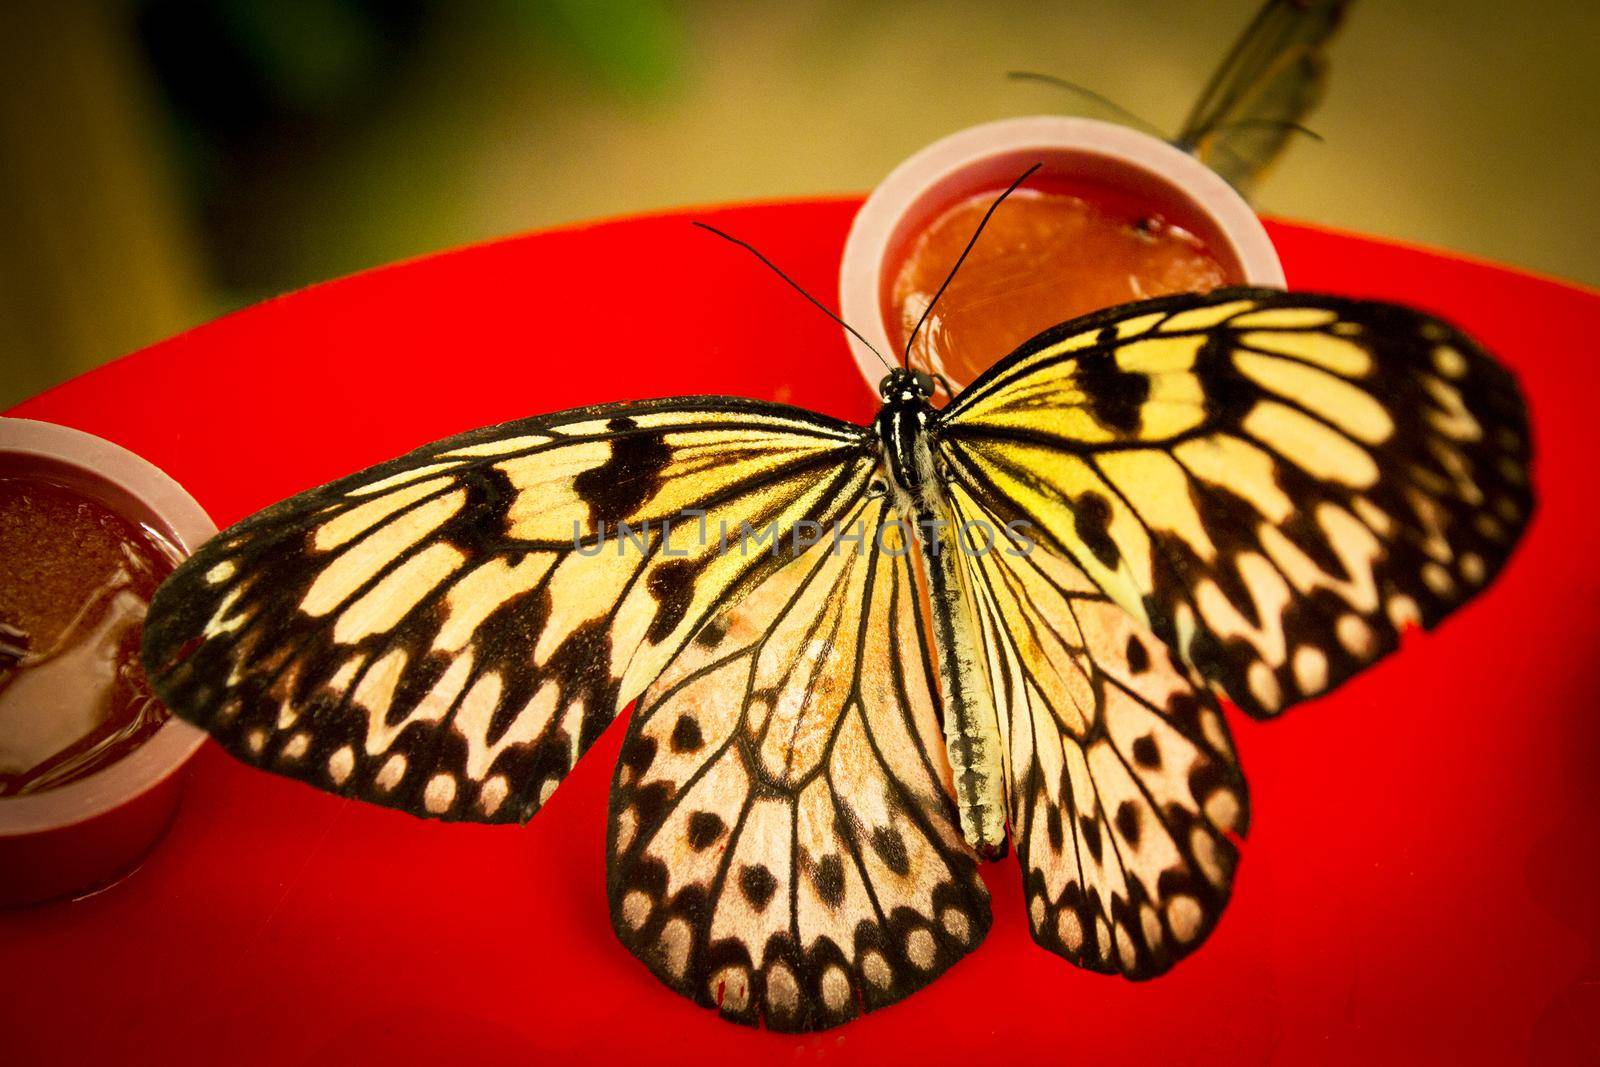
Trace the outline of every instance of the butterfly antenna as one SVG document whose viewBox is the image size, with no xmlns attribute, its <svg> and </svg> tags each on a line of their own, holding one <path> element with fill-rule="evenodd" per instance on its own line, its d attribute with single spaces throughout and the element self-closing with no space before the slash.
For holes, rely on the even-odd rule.
<svg viewBox="0 0 1600 1067">
<path fill-rule="evenodd" d="M 1325 143 L 1325 138 L 1314 130 L 1298 122 L 1290 120 L 1256 119 L 1246 119 L 1220 124 L 1206 131 L 1208 136 L 1224 130 L 1255 127 L 1285 129 L 1304 135 L 1320 143 Z"/>
<path fill-rule="evenodd" d="M 1124 120 L 1164 139 L 1166 135 L 1159 127 L 1135 114 L 1101 94 L 1087 87 L 1060 77 L 1039 72 L 1021 71 L 1012 71 L 1007 73 L 1007 77 L 1013 80 L 1025 80 L 1046 83 L 1066 90 L 1100 105 L 1116 114 Z"/>
<path fill-rule="evenodd" d="M 991 204 L 959 257 L 919 319 L 907 340 L 902 355 L 902 366 L 909 368 L 909 356 L 914 340 L 948 286 L 951 282 L 976 243 L 979 237 L 1001 203 L 1025 181 L 1041 167 L 1042 163 L 1035 163 L 1011 183 Z"/>
<path fill-rule="evenodd" d="M 751 244 L 696 219 L 694 225 L 747 250 L 789 285 L 871 351 L 891 371 L 895 369 L 893 364 L 863 336 L 825 305 L 807 291 Z"/>
</svg>

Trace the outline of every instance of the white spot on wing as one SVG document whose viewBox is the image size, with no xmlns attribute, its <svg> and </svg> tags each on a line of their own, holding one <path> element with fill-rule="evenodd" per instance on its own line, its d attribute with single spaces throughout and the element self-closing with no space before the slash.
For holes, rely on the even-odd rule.
<svg viewBox="0 0 1600 1067">
<path fill-rule="evenodd" d="M 1301 645 L 1294 651 L 1292 664 L 1296 682 L 1302 693 L 1308 695 L 1320 692 L 1327 685 L 1327 658 L 1321 650 L 1312 645 Z"/>
<path fill-rule="evenodd" d="M 713 975 L 709 984 L 709 991 L 724 1012 L 739 1013 L 745 1011 L 749 1005 L 750 983 L 750 973 L 745 967 L 735 965 L 722 968 Z"/>
<path fill-rule="evenodd" d="M 692 931 L 687 921 L 680 917 L 675 917 L 666 923 L 660 935 L 660 944 L 662 952 L 662 961 L 669 974 L 675 979 L 681 979 L 686 971 L 692 938 Z"/>
<path fill-rule="evenodd" d="M 877 952 L 870 950 L 863 955 L 860 964 L 862 972 L 869 983 L 880 989 L 886 989 L 892 982 L 892 971 L 884 957 Z"/>
<path fill-rule="evenodd" d="M 643 927 L 649 917 L 652 907 L 652 902 L 647 894 L 638 890 L 633 890 L 626 894 L 623 900 L 621 910 L 623 920 L 630 929 L 637 930 Z"/>
<path fill-rule="evenodd" d="M 448 810 L 455 798 L 457 787 L 456 781 L 453 775 L 441 773 L 430 779 L 424 791 L 424 806 L 430 813 L 439 814 Z"/>
<path fill-rule="evenodd" d="M 936 944 L 932 935 L 927 929 L 917 928 L 908 935 L 906 941 L 906 953 L 911 962 L 920 969 L 929 970 L 935 961 Z"/>
<path fill-rule="evenodd" d="M 486 816 L 493 816 L 503 803 L 509 792 L 509 784 L 507 778 L 503 775 L 494 775 L 484 782 L 479 792 L 479 807 Z"/>
<path fill-rule="evenodd" d="M 778 963 L 773 965 L 768 971 L 766 980 L 768 1004 L 774 1009 L 784 1014 L 791 1014 L 799 1008 L 799 988 L 791 971 L 784 964 Z"/>
<path fill-rule="evenodd" d="M 831 1011 L 839 1012 L 850 1002 L 850 984 L 847 976 L 841 968 L 834 966 L 829 968 L 824 972 L 821 982 L 821 991 L 824 1002 Z"/>
<path fill-rule="evenodd" d="M 331 779 L 336 785 L 343 785 L 348 779 L 354 768 L 354 750 L 348 745 L 342 747 L 332 754 L 328 763 L 328 772 Z"/>
<path fill-rule="evenodd" d="M 1076 911 L 1071 908 L 1063 908 L 1057 918 L 1057 934 L 1069 952 L 1077 952 L 1082 947 L 1084 934 L 1081 921 Z"/>
<path fill-rule="evenodd" d="M 1166 917 L 1174 937 L 1181 943 L 1191 943 L 1198 934 L 1203 918 L 1203 912 L 1194 898 L 1186 895 L 1176 895 L 1166 904 Z"/>
<path fill-rule="evenodd" d="M 400 753 L 394 753 L 387 760 L 376 778 L 376 786 L 381 790 L 387 792 L 392 790 L 403 779 L 407 766 L 407 759 L 405 755 Z"/>
</svg>

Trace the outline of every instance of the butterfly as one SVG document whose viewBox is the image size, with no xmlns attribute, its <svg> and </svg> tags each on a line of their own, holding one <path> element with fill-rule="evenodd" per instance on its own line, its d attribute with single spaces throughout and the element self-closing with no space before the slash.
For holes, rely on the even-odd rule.
<svg viewBox="0 0 1600 1067">
<path fill-rule="evenodd" d="M 1201 160 L 1247 197 L 1282 153 L 1289 139 L 1297 134 L 1322 139 L 1302 123 L 1319 104 L 1326 89 L 1328 63 L 1324 51 L 1341 26 L 1350 0 L 1267 0 L 1208 81 L 1171 143 Z M 1164 138 L 1163 130 L 1094 90 L 1058 76 L 1030 71 L 1011 71 L 1011 79 L 1045 82 L 1067 90 L 1118 115 L 1122 120 Z"/>
<path fill-rule="evenodd" d="M 1267 0 L 1208 82 L 1184 123 L 1174 143 L 1195 155 L 1247 196 L 1295 133 L 1310 133 L 1301 124 L 1320 101 L 1326 88 L 1327 68 L 1325 49 L 1341 25 L 1350 0 Z"/>
<path fill-rule="evenodd" d="M 1528 422 L 1513 378 L 1467 336 L 1433 317 L 1392 305 L 1253 288 L 1150 300 L 1092 314 L 1040 333 L 938 408 L 933 378 L 902 364 L 882 379 L 880 413 L 867 427 L 758 399 L 691 397 L 585 407 L 456 435 L 264 509 L 206 542 L 155 594 L 144 630 L 142 660 L 164 702 L 246 762 L 336 793 L 436 819 L 518 823 L 531 818 L 620 711 L 632 703 L 609 800 L 607 891 L 616 935 L 667 986 L 729 1019 L 791 1032 L 827 1028 L 906 998 L 975 949 L 992 923 L 980 863 L 1015 851 L 1035 942 L 1083 968 L 1139 979 L 1161 974 L 1207 939 L 1229 897 L 1250 806 L 1221 700 L 1262 719 L 1331 689 L 1395 647 L 1405 626 L 1434 626 L 1500 570 L 1530 513 Z"/>
</svg>

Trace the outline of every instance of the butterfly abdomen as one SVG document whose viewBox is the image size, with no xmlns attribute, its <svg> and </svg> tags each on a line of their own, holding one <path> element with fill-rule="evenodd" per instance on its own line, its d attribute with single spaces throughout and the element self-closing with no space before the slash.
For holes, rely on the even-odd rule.
<svg viewBox="0 0 1600 1067">
<path fill-rule="evenodd" d="M 925 393 L 909 376 L 903 389 L 884 388 L 886 402 L 875 423 L 886 460 L 901 521 L 914 529 L 927 580 L 938 676 L 945 708 L 944 731 L 963 836 L 983 856 L 997 859 L 1005 850 L 1005 798 L 999 725 L 987 674 L 980 659 L 975 607 L 956 554 L 962 550 L 951 509 L 940 488 L 929 430 L 936 418 Z"/>
</svg>

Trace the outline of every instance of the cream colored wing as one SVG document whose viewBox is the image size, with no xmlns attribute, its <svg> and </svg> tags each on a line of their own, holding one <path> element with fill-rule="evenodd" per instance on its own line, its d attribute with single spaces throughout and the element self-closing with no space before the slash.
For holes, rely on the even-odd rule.
<svg viewBox="0 0 1600 1067">
<path fill-rule="evenodd" d="M 733 399 L 699 398 L 606 406 L 529 419 L 437 442 L 399 459 L 289 499 L 235 525 L 208 543 L 159 589 L 145 628 L 143 661 L 165 703 L 245 761 L 347 795 L 431 817 L 493 821 L 527 820 L 619 710 L 646 687 L 704 620 L 780 563 L 797 522 L 830 520 L 863 495 L 874 462 L 860 428 L 787 408 Z M 746 527 L 763 541 L 740 541 Z"/>
<path fill-rule="evenodd" d="M 937 432 L 948 475 L 999 517 L 1032 521 L 1040 539 L 1077 564 L 1092 581 L 1248 712 L 1265 716 L 1330 688 L 1396 646 L 1399 629 L 1412 621 L 1430 627 L 1484 586 L 1504 564 L 1530 513 L 1526 413 L 1512 377 L 1463 334 L 1434 318 L 1397 306 L 1266 290 L 1226 290 L 1128 305 L 1062 325 L 1033 339 L 974 383 L 944 412 Z"/>
<path fill-rule="evenodd" d="M 889 519 L 881 497 L 853 511 L 842 530 L 865 535 L 860 543 L 825 539 L 704 629 L 640 700 L 625 741 L 612 792 L 608 879 L 613 923 L 622 942 L 668 986 L 731 1019 L 785 1031 L 823 1029 L 900 999 L 931 981 L 979 943 L 990 923 L 987 896 L 957 822 L 925 632 L 903 529 Z"/>
<path fill-rule="evenodd" d="M 1003 526 L 959 484 L 950 491 L 954 518 L 975 535 L 963 555 L 979 618 L 985 664 L 1007 745 L 1005 762 L 1011 835 L 1022 871 L 1031 931 L 1036 942 L 1082 967 L 1142 979 L 1163 972 L 1207 937 L 1228 899 L 1237 853 L 1234 842 L 1248 827 L 1246 792 L 1221 709 L 1151 633 L 1110 600 L 1073 564 L 1042 545 L 1003 535 Z M 994 539 L 978 539 L 979 530 L 995 531 Z"/>
</svg>

